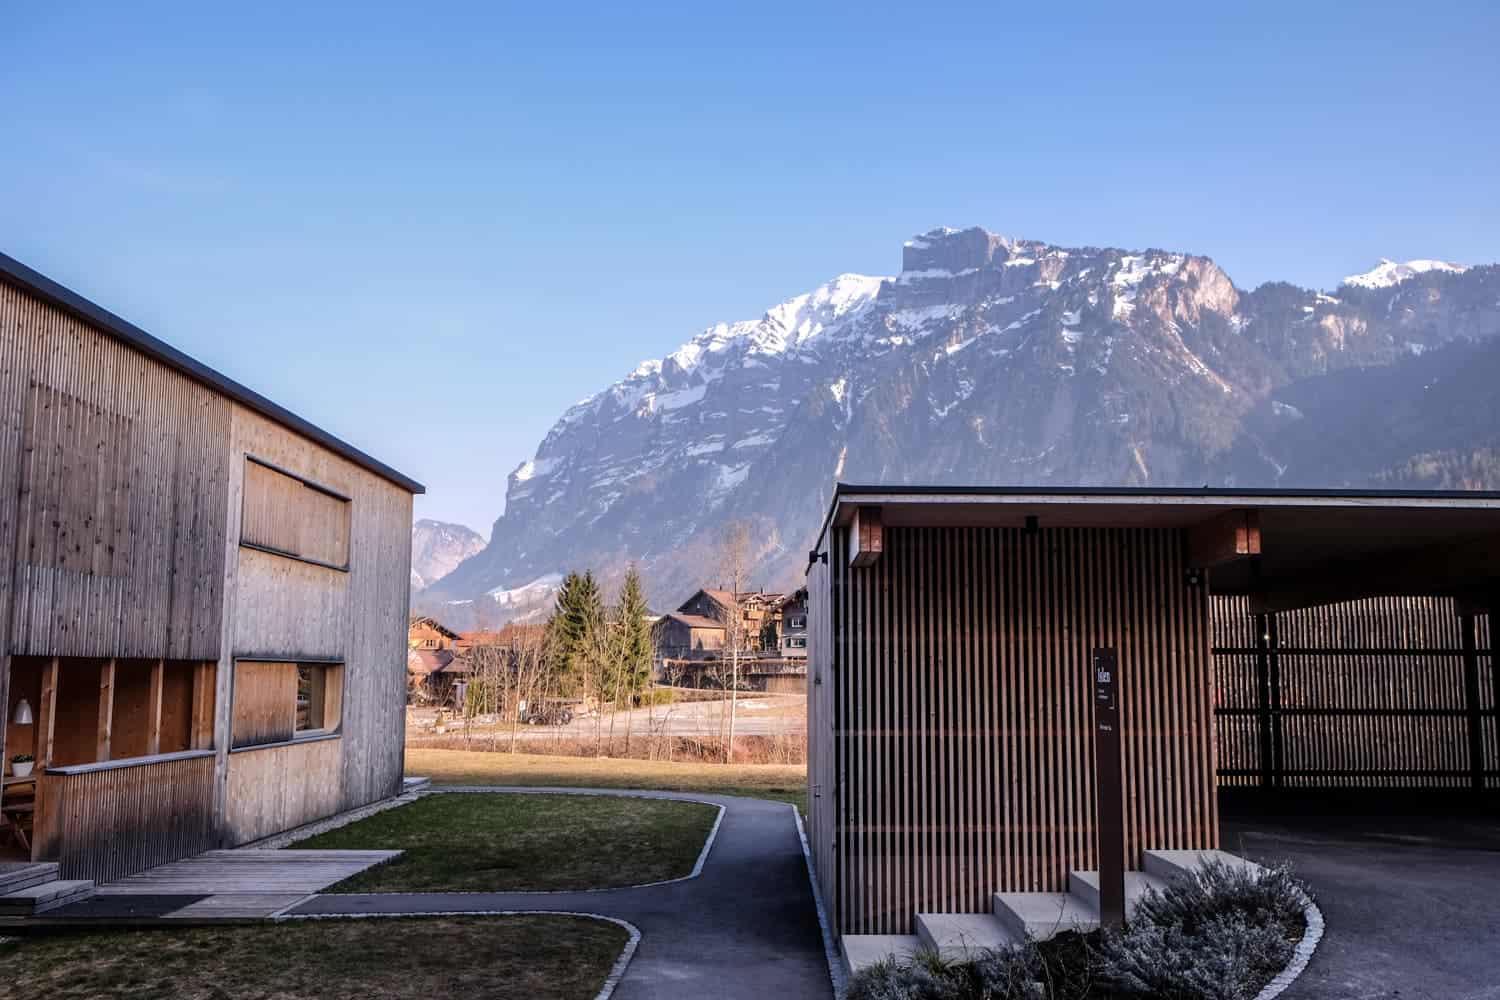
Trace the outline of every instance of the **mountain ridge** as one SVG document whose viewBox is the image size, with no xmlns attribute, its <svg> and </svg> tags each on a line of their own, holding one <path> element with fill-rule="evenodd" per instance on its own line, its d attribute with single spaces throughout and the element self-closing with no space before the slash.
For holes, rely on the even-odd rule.
<svg viewBox="0 0 1500 1000">
<path fill-rule="evenodd" d="M 1234 485 L 1352 485 L 1304 479 L 1322 474 L 1313 445 L 1289 430 L 1303 409 L 1275 398 L 1307 379 L 1364 368 L 1417 373 L 1423 355 L 1456 344 L 1480 344 L 1500 333 L 1500 269 L 1434 261 L 1384 262 L 1327 293 L 1276 281 L 1242 291 L 1210 257 L 1168 250 L 1066 247 L 971 229 L 938 228 L 905 241 L 900 274 L 888 277 L 845 274 L 768 309 L 756 320 L 717 324 L 569 408 L 508 480 L 507 503 L 486 547 L 421 597 L 428 605 L 479 600 L 491 590 L 510 591 L 567 569 L 596 567 L 607 580 L 631 560 L 639 563 L 653 601 L 672 601 L 701 577 L 716 527 L 735 517 L 757 526 L 756 574 L 767 586 L 787 586 L 835 478 L 875 482 Z M 1344 478 L 1367 483 L 1415 456 L 1380 454 L 1381 468 L 1342 466 Z M 1472 444 L 1423 432 L 1412 439 L 1464 449 Z M 1489 428 L 1465 426 L 1464 435 L 1484 437 Z"/>
</svg>

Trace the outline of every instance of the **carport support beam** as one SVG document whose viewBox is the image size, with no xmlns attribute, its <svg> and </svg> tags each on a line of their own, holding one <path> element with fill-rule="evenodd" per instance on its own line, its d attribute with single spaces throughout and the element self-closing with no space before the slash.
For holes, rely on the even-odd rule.
<svg viewBox="0 0 1500 1000">
<path fill-rule="evenodd" d="M 1461 626 L 1464 672 L 1464 685 L 1471 788 L 1482 789 L 1484 785 L 1483 750 L 1477 635 L 1477 616 L 1467 612 L 1461 615 Z"/>
</svg>

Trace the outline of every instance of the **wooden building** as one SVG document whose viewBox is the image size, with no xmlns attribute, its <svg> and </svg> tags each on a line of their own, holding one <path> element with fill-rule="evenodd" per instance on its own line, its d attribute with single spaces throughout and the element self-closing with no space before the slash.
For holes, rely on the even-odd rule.
<svg viewBox="0 0 1500 1000">
<path fill-rule="evenodd" d="M 1063 893 L 1073 873 L 1098 869 L 1100 832 L 1094 746 L 1095 650 L 1116 655 L 1124 822 L 1117 846 L 1128 869 L 1140 868 L 1144 851 L 1218 848 L 1217 794 L 1221 784 L 1381 785 L 1456 784 L 1477 793 L 1500 788 L 1500 685 L 1488 644 L 1487 619 L 1500 588 L 1500 494 L 1279 491 L 837 487 L 808 571 L 810 845 L 832 921 L 841 935 L 912 935 L 917 914 L 1000 914 L 1004 894 Z"/>
<path fill-rule="evenodd" d="M 6 256 L 0 255 L 0 624 L 5 630 L 0 686 L 6 814 L 17 831 L 29 826 L 32 858 L 59 861 L 65 878 L 111 879 L 210 848 L 241 844 L 396 793 L 401 786 L 412 497 L 422 486 Z M 34 789 L 11 763 L 21 753 L 35 756 Z"/>
<path fill-rule="evenodd" d="M 461 638 L 460 634 L 449 629 L 434 618 L 423 616 L 413 618 L 408 627 L 408 646 L 414 650 L 453 650 Z"/>
</svg>

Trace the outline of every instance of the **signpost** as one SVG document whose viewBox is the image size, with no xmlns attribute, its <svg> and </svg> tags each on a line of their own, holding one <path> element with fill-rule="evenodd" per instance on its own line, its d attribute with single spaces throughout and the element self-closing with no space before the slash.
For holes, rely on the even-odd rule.
<svg viewBox="0 0 1500 1000">
<path fill-rule="evenodd" d="M 1099 904 L 1101 927 L 1119 927 L 1123 925 L 1125 913 L 1124 869 L 1124 823 L 1122 766 L 1118 693 L 1118 662 L 1114 648 L 1098 648 L 1093 651 L 1092 663 L 1095 689 L 1094 708 L 1095 723 L 1094 744 L 1099 871 Z"/>
</svg>

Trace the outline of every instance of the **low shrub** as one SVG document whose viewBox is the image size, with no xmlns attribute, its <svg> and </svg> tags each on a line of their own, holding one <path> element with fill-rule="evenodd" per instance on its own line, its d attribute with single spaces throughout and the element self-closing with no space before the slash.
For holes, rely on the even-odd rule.
<svg viewBox="0 0 1500 1000">
<path fill-rule="evenodd" d="M 946 963 L 934 952 L 921 951 L 909 961 L 890 959 L 866 967 L 850 979 L 845 1000 L 963 1000 L 972 994 L 965 992 L 966 983 L 955 967 Z"/>
<path fill-rule="evenodd" d="M 1239 912 L 1202 916 L 1192 934 L 1179 925 L 1163 926 L 1138 920 L 1123 932 L 1103 934 L 1097 950 L 1096 971 L 1100 981 L 1124 996 L 1150 997 L 1154 1000 L 1248 1000 L 1290 960 L 1294 947 L 1280 925 L 1253 922 Z"/>
<path fill-rule="evenodd" d="M 1159 892 L 1150 892 L 1138 905 L 1127 929 L 1081 935 L 1069 932 L 1040 943 L 1029 941 L 1011 948 L 981 952 L 961 962 L 945 963 L 935 952 L 920 952 L 909 961 L 887 960 L 861 971 L 851 979 L 847 1000 L 1118 1000 L 1147 997 L 1157 1000 L 1249 1000 L 1290 961 L 1303 928 L 1306 891 L 1286 867 L 1254 868 L 1211 861 Z"/>
<path fill-rule="evenodd" d="M 1162 891 L 1148 893 L 1135 911 L 1134 922 L 1166 927 L 1180 927 L 1187 935 L 1198 935 L 1205 924 L 1230 914 L 1238 914 L 1252 926 L 1301 927 L 1305 890 L 1285 865 L 1258 868 L 1208 859 L 1188 876 L 1174 880 Z"/>
</svg>

